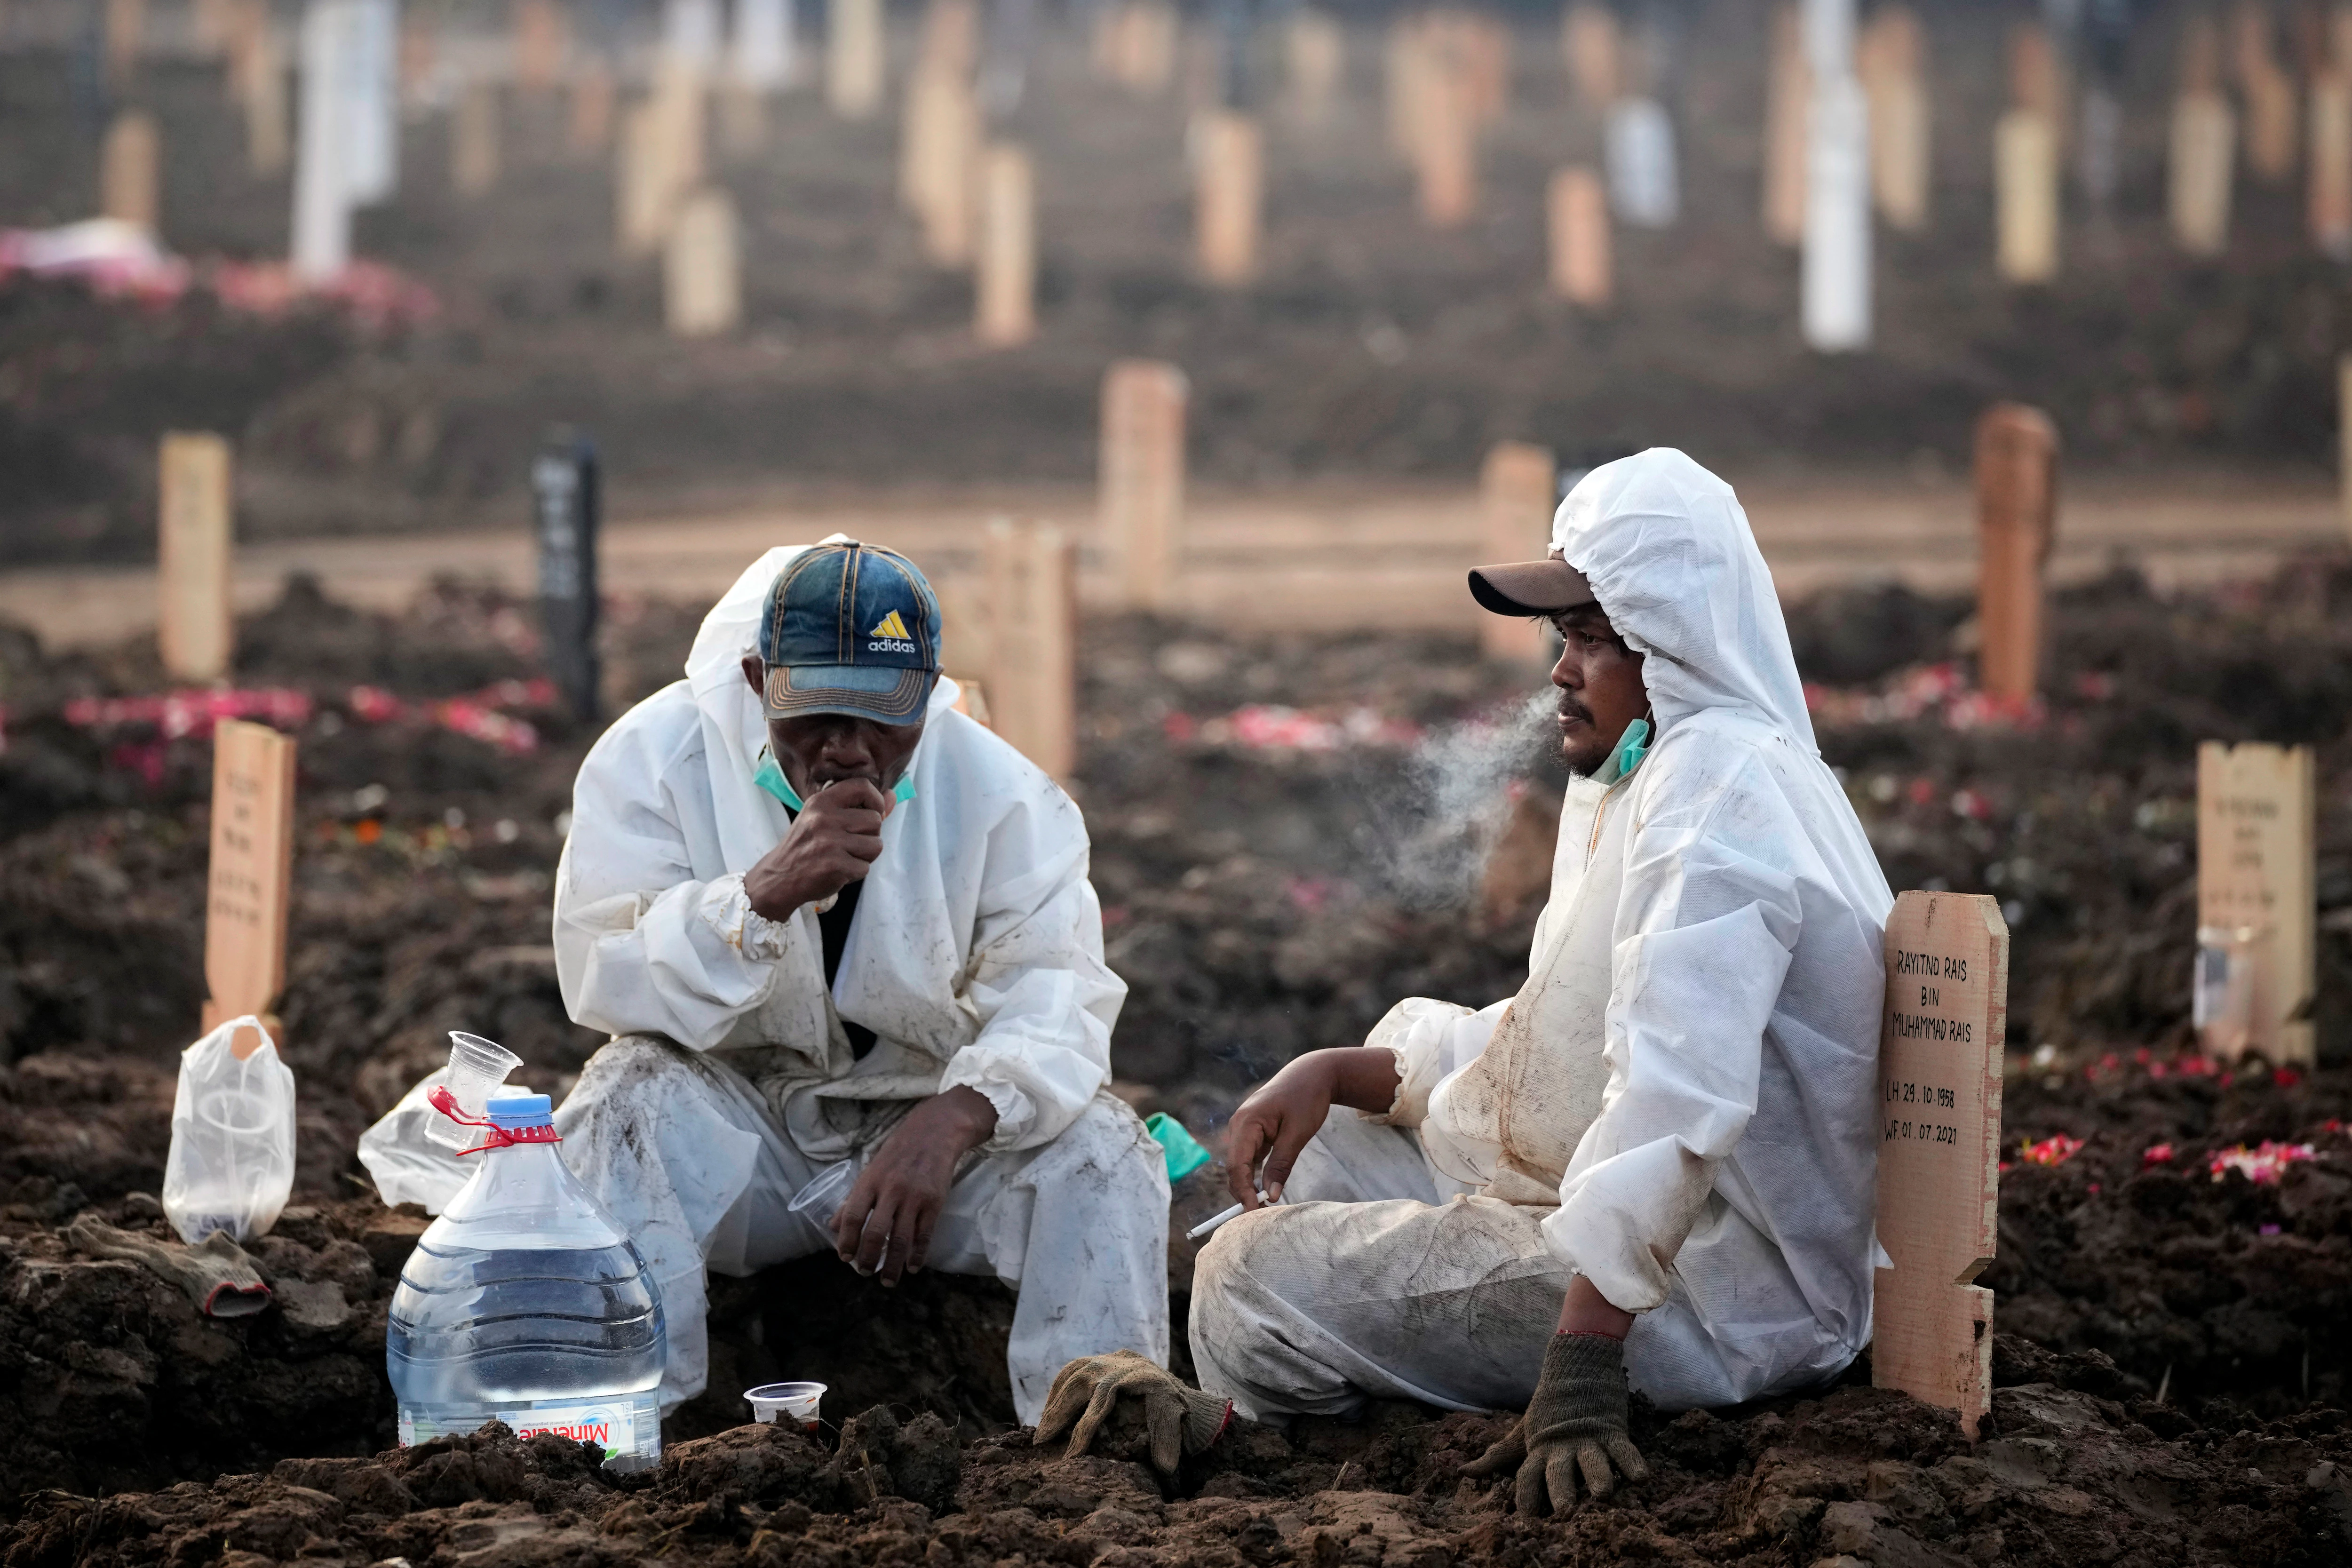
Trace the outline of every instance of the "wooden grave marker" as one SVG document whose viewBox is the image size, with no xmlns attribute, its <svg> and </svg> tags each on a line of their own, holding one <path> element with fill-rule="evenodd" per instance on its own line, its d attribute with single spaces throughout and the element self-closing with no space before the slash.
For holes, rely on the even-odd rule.
<svg viewBox="0 0 2352 1568">
<path fill-rule="evenodd" d="M 163 436 L 159 452 L 158 640 L 165 673 L 181 681 L 212 682 L 228 674 L 234 644 L 230 574 L 233 545 L 232 453 L 226 438 L 212 433 L 171 432 Z"/>
<path fill-rule="evenodd" d="M 207 993 L 199 1025 L 205 1034 L 231 1018 L 248 1014 L 259 1016 L 274 1036 L 282 1033 L 273 1010 L 283 991 L 293 835 L 296 742 L 264 725 L 225 719 L 215 725 L 205 956 Z M 233 1047 L 241 1060 L 258 1046 L 258 1040 L 239 1040 Z"/>
<path fill-rule="evenodd" d="M 1106 373 L 1102 392 L 1099 488 L 1101 540 L 1113 563 L 1120 601 L 1132 608 L 1157 609 L 1171 605 L 1180 560 L 1186 471 L 1185 428 L 1189 384 L 1181 370 L 1157 361 L 1127 360 L 1114 363 Z"/>
<path fill-rule="evenodd" d="M 2352 531 L 2352 353 L 2339 357 L 2337 381 L 2339 398 L 2339 437 L 2338 447 L 2339 480 L 2344 522 L 2347 531 Z"/>
<path fill-rule="evenodd" d="M 990 523 L 984 546 L 991 630 L 985 689 L 990 723 L 999 734 L 1053 778 L 1066 782 L 1076 764 L 1076 546 L 1061 531 L 1030 522 L 998 519 Z"/>
<path fill-rule="evenodd" d="M 730 195 L 717 187 L 694 192 L 678 208 L 665 247 L 666 324 L 673 336 L 692 338 L 719 335 L 734 331 L 741 320 L 740 245 L 736 213 Z"/>
<path fill-rule="evenodd" d="M 972 262 L 978 193 L 977 160 L 982 133 L 981 115 L 967 74 L 933 65 L 919 70 L 909 89 L 905 117 L 905 149 L 901 170 L 902 200 L 920 222 L 926 258 L 935 265 L 952 268 Z"/>
<path fill-rule="evenodd" d="M 1769 70 L 1762 219 L 1767 237 L 1781 245 L 1796 247 L 1804 241 L 1811 75 L 1804 55 L 1800 15 L 1794 3 L 1780 5 L 1773 16 Z"/>
<path fill-rule="evenodd" d="M 1434 57 L 1419 68 L 1417 142 L 1414 149 L 1418 210 L 1423 221 L 1440 229 L 1461 227 L 1474 216 L 1477 202 L 1476 127 L 1467 74 L 1455 60 L 1432 50 Z"/>
<path fill-rule="evenodd" d="M 1616 14 L 1605 6 L 1587 1 L 1571 5 L 1563 16 L 1562 44 L 1565 64 L 1579 103 L 1591 110 L 1604 110 L 1615 101 L 1622 89 L 1621 41 Z"/>
<path fill-rule="evenodd" d="M 2054 426 L 2042 412 L 2021 405 L 2000 403 L 1981 416 L 1976 426 L 1974 468 L 1979 523 L 1979 687 L 1989 696 L 2022 709 L 2038 696 L 2044 626 L 2043 568 L 2053 542 L 2058 442 Z"/>
<path fill-rule="evenodd" d="M 1527 443 L 1507 440 L 1491 447 L 1483 462 L 1480 479 L 1482 561 L 1500 563 L 1542 560 L 1550 549 L 1551 525 L 1557 500 L 1558 466 L 1550 450 Z M 1489 659 L 1540 664 L 1549 662 L 1549 636 L 1545 627 L 1530 619 L 1484 614 L 1479 618 L 1482 655 Z"/>
<path fill-rule="evenodd" d="M 297 742 L 265 725 L 223 719 L 215 726 L 205 953 L 207 993 L 201 1026 L 207 1033 L 226 1020 L 247 1014 L 263 1016 L 275 1035 L 278 1027 L 268 1016 L 284 989 L 294 825 L 293 813 Z"/>
<path fill-rule="evenodd" d="M 566 124 L 566 150 L 573 157 L 589 158 L 602 151 L 611 142 L 616 89 L 611 68 L 601 59 L 590 59 L 573 75 L 569 87 L 569 110 Z"/>
<path fill-rule="evenodd" d="M 141 55 L 144 47 L 147 16 L 147 0 L 105 0 L 103 16 L 104 50 L 109 85 L 118 89 L 129 87 L 137 78 Z"/>
<path fill-rule="evenodd" d="M 984 346 L 1014 348 L 1035 336 L 1035 258 L 1034 176 L 1027 152 L 1015 144 L 990 146 L 981 157 L 981 232 L 975 286 L 975 335 Z"/>
<path fill-rule="evenodd" d="M 825 72 L 826 100 L 833 112 L 844 119 L 859 120 L 869 118 L 879 109 L 883 98 L 886 42 L 882 0 L 829 0 L 829 23 Z"/>
<path fill-rule="evenodd" d="M 1204 110 L 1197 120 L 1194 138 L 1197 263 L 1210 283 L 1230 287 L 1247 284 L 1256 274 L 1264 184 L 1263 140 L 1255 117 L 1223 109 Z"/>
<path fill-rule="evenodd" d="M 1931 180 L 1929 105 L 1924 79 L 1924 43 L 1916 12 L 1898 5 L 1876 10 L 1860 34 L 1856 63 L 1868 101 L 1873 193 L 1879 214 L 1893 228 L 1916 233 L 1926 227 Z"/>
<path fill-rule="evenodd" d="M 2352 260 L 2352 76 L 2331 70 L 2313 79 L 2309 103 L 2309 171 L 2307 217 L 2314 242 L 2323 253 L 2340 262 Z"/>
<path fill-rule="evenodd" d="M 1326 11 L 1304 6 L 1294 14 L 1287 27 L 1286 56 L 1288 112 L 1298 124 L 1315 128 L 1328 122 L 1343 90 L 1346 61 L 1346 39 L 1340 22 Z"/>
<path fill-rule="evenodd" d="M 518 89 L 529 94 L 542 95 L 553 89 L 562 77 L 570 47 L 568 15 L 554 0 L 515 0 L 510 17 L 513 76 Z"/>
<path fill-rule="evenodd" d="M 2187 254 L 2202 258 L 2219 257 L 2226 247 L 2231 214 L 2236 133 L 2235 113 L 2221 89 L 2220 40 L 2210 16 L 2192 15 L 2182 33 L 2179 92 L 2172 109 L 2168 132 L 2168 218 L 2175 244 Z"/>
<path fill-rule="evenodd" d="M 2056 123 L 2042 110 L 2019 108 L 2003 114 L 1996 126 L 1997 267 L 2000 278 L 2013 284 L 2042 284 L 2054 280 L 2059 268 L 2060 208 L 2058 137 Z"/>
<path fill-rule="evenodd" d="M 452 184 L 459 195 L 475 198 L 488 194 L 498 183 L 500 167 L 500 106 L 498 84 L 485 77 L 468 80 L 458 98 L 452 121 Z"/>
<path fill-rule="evenodd" d="M 1590 310 L 1604 310 L 1611 301 L 1612 285 L 1611 222 L 1604 185 L 1598 173 L 1588 165 L 1574 165 L 1556 170 L 1549 183 L 1547 200 L 1551 289 L 1556 295 Z"/>
<path fill-rule="evenodd" d="M 101 161 L 101 216 L 135 225 L 154 234 L 159 225 L 159 139 L 153 117 L 142 110 L 132 110 L 118 115 L 109 128 L 103 142 Z"/>
<path fill-rule="evenodd" d="M 1990 1404 L 1993 1292 L 1973 1282 L 1993 1258 L 1997 1238 L 2002 1053 L 2007 1020 L 2009 933 L 1993 896 L 1911 891 L 1899 895 L 1885 929 L 1885 998 L 1879 1068 L 1876 1229 L 1893 1265 L 1875 1272 L 1873 1384 L 1958 1412 L 1963 1432 L 1973 1439 Z"/>
<path fill-rule="evenodd" d="M 2256 1052 L 2274 1064 L 2312 1064 L 2316 1051 L 2312 1009 L 2315 985 L 2315 825 L 2313 755 L 2308 748 L 2208 742 L 2198 753 L 2198 893 L 2199 950 L 2194 1017 L 2202 1051 L 2226 1061 Z"/>
<path fill-rule="evenodd" d="M 284 63 L 266 11 L 259 4 L 247 4 L 234 13 L 230 74 L 233 89 L 242 110 L 250 172 L 262 177 L 283 174 L 292 158 L 292 140 Z"/>
</svg>

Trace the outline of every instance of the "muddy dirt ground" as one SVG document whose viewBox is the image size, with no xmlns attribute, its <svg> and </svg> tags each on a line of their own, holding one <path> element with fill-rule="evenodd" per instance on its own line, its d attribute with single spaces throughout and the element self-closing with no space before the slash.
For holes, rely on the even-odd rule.
<svg viewBox="0 0 2352 1568">
<path fill-rule="evenodd" d="M 1165 1491 L 1133 1463 L 1032 1453 L 1012 1426 L 1001 1362 L 1011 1299 L 996 1285 L 929 1277 L 892 1296 L 815 1258 L 713 1292 L 713 1393 L 672 1419 L 670 1460 L 654 1480 L 609 1487 L 568 1450 L 485 1436 L 394 1458 L 382 1350 L 384 1304 L 425 1216 L 383 1209 L 349 1155 L 356 1132 L 467 1027 L 518 1049 L 527 1082 L 561 1092 L 597 1041 L 563 1020 L 547 945 L 547 896 L 572 773 L 591 736 L 519 687 L 538 667 L 530 609 L 453 584 L 396 619 L 350 612 L 300 584 L 241 627 L 237 688 L 276 690 L 303 769 L 285 1048 L 301 1086 L 297 1206 L 256 1250 L 281 1309 L 218 1323 L 132 1266 L 76 1256 L 60 1232 L 80 1212 L 155 1232 L 175 1053 L 197 1008 L 209 745 L 133 710 L 87 706 L 162 690 L 151 644 L 52 659 L 22 636 L 4 639 L 7 743 L 0 766 L 0 1552 L 9 1568 L 106 1561 L 550 1562 L 684 1553 L 716 1563 L 955 1561 L 1603 1562 L 1633 1556 L 1767 1563 L 2326 1562 L 2352 1547 L 2345 1318 L 2352 1279 L 2352 1067 L 2344 1065 L 2352 994 L 2352 850 L 2341 784 L 2322 785 L 2320 1068 L 2200 1072 L 2184 1051 L 2193 872 L 2193 742 L 2212 736 L 2313 743 L 2323 782 L 2346 777 L 2352 561 L 2332 557 L 2215 598 L 2162 601 L 2124 574 L 2060 596 L 2047 711 L 2026 724 L 1986 722 L 1947 661 L 1969 639 L 1962 605 L 1880 590 L 1811 600 L 1790 616 L 1821 732 L 1897 887 L 1940 885 L 2003 898 L 2015 937 L 1997 1316 L 1997 1433 L 1971 1448 L 1945 1417 L 1869 1390 L 1862 1368 L 1821 1397 L 1642 1425 L 1661 1476 L 1626 1500 L 1564 1524 L 1520 1521 L 1455 1473 L 1498 1424 L 1400 1408 L 1278 1435 L 1253 1432 Z M 1533 682 L 1454 639 L 1365 637 L 1243 640 L 1181 625 L 1103 620 L 1087 627 L 1080 776 L 1112 962 L 1132 986 L 1114 1063 L 1133 1099 L 1171 1110 L 1211 1142 L 1241 1089 L 1298 1049 L 1352 1041 L 1401 994 L 1491 1001 L 1521 979 L 1559 782 L 1507 722 Z M 732 1390 L 782 1374 L 826 1380 L 830 1425 L 881 1405 L 945 1424 L 852 1449 L 742 1432 Z M 676 669 L 699 607 L 618 602 L 606 640 L 617 690 L 650 691 Z M 1213 1168 L 1179 1189 L 1176 1222 L 1222 1205 Z M 2266 1142 L 2295 1150 L 2246 1173 L 2215 1159 Z M 500 745 L 485 710 L 529 722 L 535 746 Z M 1431 801 L 1479 801 L 1472 829 L 1431 820 Z M 1170 1261 L 1181 1324 L 1192 1257 L 1180 1242 Z"/>
<path fill-rule="evenodd" d="M 1094 78 L 1066 7 L 1042 5 L 1037 62 L 1023 102 L 991 130 L 1029 146 L 1038 165 L 1041 335 L 1025 349 L 985 353 L 971 344 L 970 279 L 929 265 L 894 195 L 901 86 L 919 16 L 893 6 L 893 101 L 870 122 L 839 121 L 805 85 L 778 99 L 754 147 L 713 157 L 743 216 L 746 324 L 732 339 L 688 346 L 662 335 L 658 264 L 614 256 L 610 159 L 566 154 L 562 101 L 509 97 L 497 190 L 475 199 L 453 192 L 446 106 L 424 106 L 404 132 L 400 194 L 359 216 L 357 249 L 429 287 L 440 313 L 409 328 L 362 331 L 324 312 L 264 320 L 228 311 L 202 289 L 169 307 L 93 300 L 74 286 L 0 281 L 0 560 L 137 558 L 152 549 L 154 442 L 167 427 L 221 429 L 237 441 L 246 535 L 516 524 L 529 457 L 546 425 L 569 420 L 601 437 L 618 507 L 657 513 L 815 487 L 1089 479 L 1095 464 L 1095 393 L 1110 359 L 1138 353 L 1175 360 L 1191 376 L 1193 477 L 1208 486 L 1264 486 L 1314 475 L 1469 477 L 1493 440 L 1538 439 L 1566 456 L 1668 443 L 1739 477 L 1796 467 L 1964 472 L 1970 420 L 1993 398 L 2021 397 L 2051 411 L 2077 465 L 2248 467 L 2323 477 L 2333 462 L 2336 356 L 2352 346 L 2341 271 L 2305 239 L 2302 184 L 2239 179 L 2227 259 L 2195 265 L 2173 252 L 2163 227 L 2167 124 L 2184 4 L 2147 5 L 2126 61 L 2121 191 L 2101 212 L 2068 176 L 2064 273 L 2049 288 L 2008 289 L 1992 273 L 1991 125 L 2006 103 L 2005 31 L 2034 7 L 1947 0 L 1919 5 L 1929 35 L 1936 183 L 1929 226 L 1916 237 L 1879 227 L 1876 345 L 1856 356 L 1813 356 L 1797 334 L 1798 259 L 1759 226 L 1766 0 L 1685 0 L 1633 9 L 1658 25 L 1657 90 L 1680 139 L 1682 219 L 1668 230 L 1618 227 L 1615 309 L 1589 318 L 1544 295 L 1543 187 L 1560 162 L 1598 157 L 1598 121 L 1569 99 L 1553 5 L 1517 5 L 1511 109 L 1485 140 L 1480 214 L 1461 232 L 1432 233 L 1412 216 L 1409 174 L 1385 146 L 1381 8 L 1352 8 L 1347 98 L 1330 124 L 1312 131 L 1284 117 L 1277 32 L 1262 28 L 1249 81 L 1269 114 L 1264 275 L 1244 291 L 1212 290 L 1192 276 L 1185 118 L 1202 93 L 1197 27 L 1177 87 L 1144 100 Z M 214 65 L 159 57 L 115 102 L 151 110 L 163 128 L 162 237 L 198 263 L 285 254 L 289 182 L 247 174 L 239 123 Z M 63 224 L 96 210 L 102 106 L 72 56 L 28 20 L 0 56 L 0 226 Z M 502 29 L 504 5 L 465 0 L 435 8 L 463 37 Z M 62 4 L 19 0 L 11 11 L 38 18 Z"/>
</svg>

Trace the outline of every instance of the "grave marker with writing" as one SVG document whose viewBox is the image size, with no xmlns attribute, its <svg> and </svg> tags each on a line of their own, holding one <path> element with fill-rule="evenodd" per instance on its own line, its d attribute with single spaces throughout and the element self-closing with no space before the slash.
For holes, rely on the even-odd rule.
<svg viewBox="0 0 2352 1568">
<path fill-rule="evenodd" d="M 201 1026 L 206 1033 L 228 1019 L 246 1014 L 267 1016 L 283 992 L 293 832 L 296 742 L 263 725 L 225 719 L 215 726 L 205 957 L 207 991 Z"/>
<path fill-rule="evenodd" d="M 1102 394 L 1099 489 L 1102 543 L 1113 562 L 1121 601 L 1132 607 L 1156 610 L 1171 603 L 1180 554 L 1179 539 L 1184 506 L 1187 379 L 1179 368 L 1162 362 L 1131 360 L 1116 362 L 1106 374 Z"/>
<path fill-rule="evenodd" d="M 1963 1432 L 1973 1439 L 1990 1401 L 1993 1292 L 1972 1282 L 1994 1257 L 1997 1228 L 2002 1051 L 2006 1030 L 2009 933 L 1992 896 L 1907 891 L 1898 897 L 1885 931 L 1885 998 L 1879 1069 L 1876 1228 L 1892 1265 L 1875 1273 L 1873 1383 L 1958 1412 Z"/>
<path fill-rule="evenodd" d="M 1549 552 L 1559 468 L 1551 451 L 1528 443 L 1507 441 L 1491 447 L 1484 461 L 1480 479 L 1482 561 L 1499 563 L 1541 560 Z M 1480 616 L 1481 652 L 1490 659 L 1533 663 L 1549 663 L 1549 633 L 1533 620 L 1490 615 Z"/>
<path fill-rule="evenodd" d="M 161 440 L 159 477 L 158 633 L 161 658 L 166 672 L 175 679 L 201 682 L 218 680 L 228 673 L 234 645 L 230 582 L 233 529 L 231 450 L 223 437 L 208 433 L 172 432 Z"/>
<path fill-rule="evenodd" d="M 2315 898 L 2314 769 L 2311 750 L 2252 743 L 2231 746 L 2208 742 L 2198 754 L 2198 957 L 2192 1013 L 2202 1050 L 2227 1061 L 2255 1052 L 2275 1064 L 2310 1064 L 2315 1060 Z"/>
<path fill-rule="evenodd" d="M 992 633 L 985 690 L 991 726 L 1033 763 L 1056 780 L 1067 780 L 1076 761 L 1075 666 L 1076 589 L 1076 544 L 1055 528 L 999 519 L 990 524 L 984 548 Z"/>
<path fill-rule="evenodd" d="M 1976 426 L 1974 468 L 1979 521 L 1979 687 L 1988 696 L 2021 707 L 2038 696 L 2044 615 L 2042 571 L 2053 542 L 2058 442 L 2054 426 L 2043 413 L 2018 404 L 2002 404 L 1987 410 Z"/>
<path fill-rule="evenodd" d="M 601 511 L 600 464 L 594 446 L 586 437 L 560 429 L 550 435 L 532 466 L 530 474 L 538 560 L 538 590 L 547 664 L 567 709 L 582 721 L 593 722 L 597 716 L 600 687 L 598 647 L 598 537 Z"/>
</svg>

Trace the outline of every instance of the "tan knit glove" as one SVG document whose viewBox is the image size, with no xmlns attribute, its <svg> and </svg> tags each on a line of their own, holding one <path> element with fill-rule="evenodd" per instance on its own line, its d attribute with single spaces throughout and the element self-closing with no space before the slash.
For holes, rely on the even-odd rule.
<svg viewBox="0 0 2352 1568">
<path fill-rule="evenodd" d="M 1629 1482 L 1646 1479 L 1650 1470 L 1628 1434 L 1628 1395 L 1622 1363 L 1622 1342 L 1599 1333 L 1559 1333 L 1548 1346 L 1537 1389 L 1518 1426 L 1461 1472 L 1483 1479 L 1517 1466 L 1516 1502 L 1518 1512 L 1531 1518 L 1542 1515 L 1548 1491 L 1552 1511 L 1564 1516 L 1578 1508 L 1577 1477 L 1580 1473 L 1590 1497 L 1607 1498 L 1616 1485 L 1612 1462 Z"/>
<path fill-rule="evenodd" d="M 1123 1351 L 1072 1360 L 1057 1373 L 1034 1441 L 1043 1446 L 1074 1426 L 1066 1453 L 1070 1458 L 1084 1454 L 1112 1413 L 1121 1394 L 1143 1398 L 1152 1462 L 1162 1473 L 1174 1474 L 1182 1455 L 1202 1453 L 1218 1439 L 1231 1418 L 1232 1402 L 1190 1387 L 1162 1367 L 1134 1352 Z"/>
<path fill-rule="evenodd" d="M 183 1289 L 204 1315 L 218 1318 L 246 1316 L 261 1311 L 270 1303 L 271 1292 L 253 1263 L 226 1231 L 213 1231 L 194 1247 L 124 1232 L 85 1214 L 68 1227 L 66 1237 L 76 1248 L 92 1257 L 133 1261 Z"/>
</svg>

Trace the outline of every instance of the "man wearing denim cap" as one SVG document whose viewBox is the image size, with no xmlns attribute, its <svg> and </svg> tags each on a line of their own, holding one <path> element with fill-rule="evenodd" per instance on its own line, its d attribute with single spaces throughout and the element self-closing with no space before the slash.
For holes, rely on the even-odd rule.
<svg viewBox="0 0 2352 1568">
<path fill-rule="evenodd" d="M 770 551 L 705 619 L 680 680 L 637 705 L 603 736 L 583 764 L 555 896 L 554 942 L 566 1009 L 579 1024 L 611 1033 L 557 1115 L 567 1162 L 628 1228 L 661 1281 L 669 1337 L 664 1409 L 702 1390 L 708 1377 L 705 1268 L 736 1276 L 824 1248 L 888 1285 L 922 1268 L 993 1275 L 1020 1291 L 1007 1361 L 1017 1410 L 1034 1423 L 1055 1371 L 1075 1356 L 1130 1348 L 1165 1362 L 1167 1178 L 1160 1148 L 1125 1104 L 1108 1094 L 1109 1037 L 1126 987 L 1105 965 L 1084 824 L 1076 805 L 1034 764 L 957 708 L 958 689 L 940 675 L 939 605 L 928 582 L 904 556 L 837 535 L 814 546 Z"/>
</svg>

